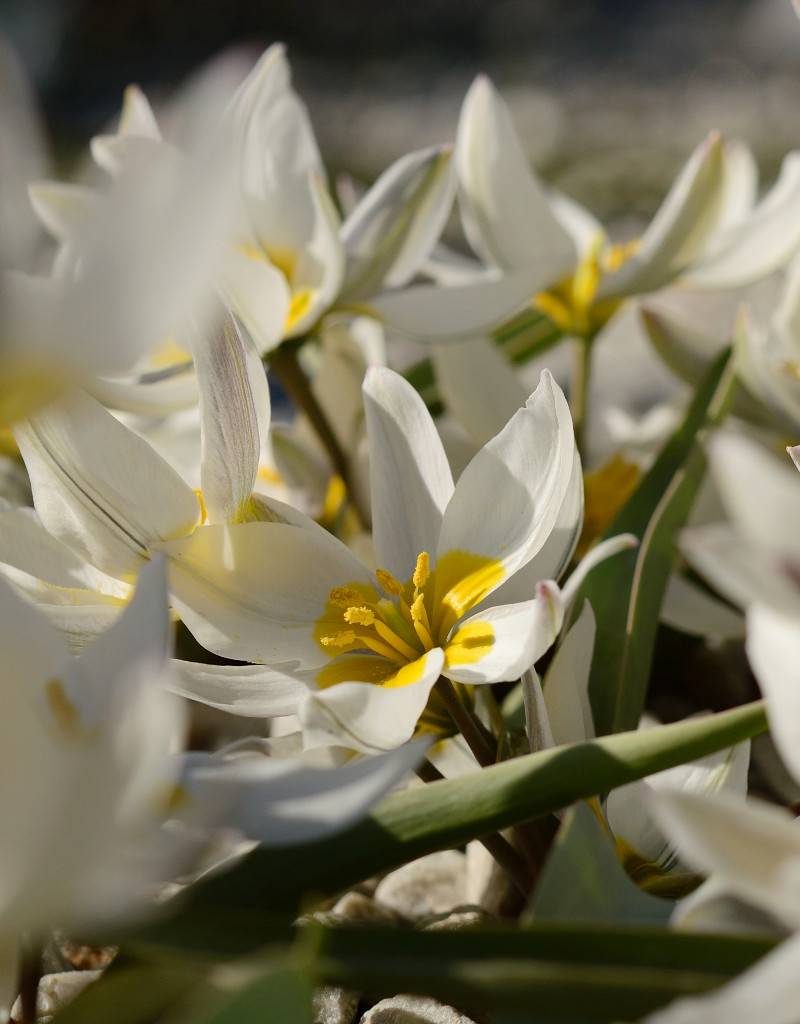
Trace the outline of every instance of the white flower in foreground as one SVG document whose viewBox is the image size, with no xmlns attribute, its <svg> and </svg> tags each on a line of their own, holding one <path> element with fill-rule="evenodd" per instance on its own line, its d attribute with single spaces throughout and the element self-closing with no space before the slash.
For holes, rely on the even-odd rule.
<svg viewBox="0 0 800 1024">
<path fill-rule="evenodd" d="M 163 677 L 169 645 L 163 566 L 153 565 L 143 573 L 135 597 L 115 626 L 79 658 L 72 657 L 62 639 L 39 613 L 0 580 L 4 712 L 0 726 L 0 749 L 5 779 L 0 802 L 5 827 L 0 856 L 3 891 L 0 900 L 0 1006 L 9 1005 L 14 995 L 16 944 L 22 931 L 41 932 L 55 924 L 69 926 L 126 911 L 144 897 L 146 886 L 161 878 L 175 852 L 173 843 L 158 844 L 157 818 L 169 785 L 168 759 L 182 730 L 181 705 L 164 691 Z"/>
<path fill-rule="evenodd" d="M 474 82 L 465 99 L 460 120 L 456 153 L 460 206 L 465 232 L 476 253 L 488 264 L 508 273 L 534 267 L 547 285 L 533 302 L 567 334 L 590 338 L 600 330 L 626 297 L 656 290 L 682 276 L 721 288 L 723 280 L 743 277 L 739 260 L 750 253 L 746 242 L 755 238 L 765 219 L 771 227 L 769 251 L 761 253 L 762 262 L 783 258 L 784 251 L 791 253 L 791 241 L 777 235 L 783 210 L 773 211 L 776 198 L 751 211 L 754 186 L 753 159 L 744 147 L 712 135 L 692 154 L 641 238 L 626 245 L 611 245 L 602 226 L 573 200 L 545 188 L 530 169 L 507 107 L 488 78 L 481 76 Z M 797 227 L 793 236 L 795 249 L 800 242 L 800 187 L 798 183 L 791 195 Z M 768 271 L 760 264 L 748 267 L 751 277 L 762 276 Z M 781 246 L 780 258 L 775 256 L 775 246 Z"/>
<path fill-rule="evenodd" d="M 474 458 L 455 486 L 434 422 L 414 389 L 390 370 L 372 368 L 364 386 L 370 454 L 373 522 L 378 571 L 371 574 L 342 543 L 298 516 L 293 523 L 260 523 L 223 531 L 197 530 L 185 539 L 159 545 L 171 559 L 173 599 L 185 622 L 204 646 L 226 656 L 268 663 L 315 689 L 299 709 L 309 744 L 339 742 L 366 751 L 394 746 L 411 737 L 440 674 L 460 683 L 479 684 L 515 678 L 547 649 L 560 627 L 563 600 L 551 577 L 572 549 L 581 511 L 574 493 L 581 485 L 566 399 L 546 372 L 531 399 Z M 507 604 L 499 588 L 535 560 L 541 569 L 525 600 Z M 217 595 L 222 587 L 233 597 L 224 617 Z M 220 566 L 210 583 L 201 580 L 203 564 Z"/>
</svg>

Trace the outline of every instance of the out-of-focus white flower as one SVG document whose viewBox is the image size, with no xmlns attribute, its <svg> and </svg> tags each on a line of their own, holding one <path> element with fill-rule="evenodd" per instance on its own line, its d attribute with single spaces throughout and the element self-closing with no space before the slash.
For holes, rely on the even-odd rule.
<svg viewBox="0 0 800 1024">
<path fill-rule="evenodd" d="M 231 230 L 235 195 L 229 148 L 213 133 L 190 159 L 180 159 L 163 149 L 149 162 L 146 175 L 134 164 L 120 175 L 107 193 L 99 197 L 75 187 L 52 196 L 43 188 L 36 206 L 46 207 L 51 228 L 66 241 L 57 273 L 47 279 L 10 271 L 3 277 L 0 322 L 3 364 L 2 417 L 5 422 L 23 415 L 30 402 L 57 392 L 69 381 L 85 382 L 98 375 L 114 378 L 131 372 L 156 343 L 178 334 L 191 316 L 201 322 L 208 307 L 209 290 Z"/>
<path fill-rule="evenodd" d="M 732 287 L 764 276 L 787 259 L 800 243 L 800 182 L 794 160 L 787 162 L 786 177 L 759 207 L 752 209 L 755 182 L 753 160 L 747 148 L 712 135 L 693 153 L 642 237 L 626 245 L 611 245 L 602 226 L 573 200 L 544 188 L 529 167 L 506 106 L 490 81 L 481 75 L 470 89 L 462 110 L 456 154 L 460 206 L 465 230 L 474 249 L 487 264 L 508 271 L 535 266 L 547 285 L 534 301 L 566 334 L 590 337 L 598 332 L 626 297 L 660 289 L 680 276 L 700 287 Z M 790 230 L 779 231 L 790 211 L 792 216 Z M 756 238 L 766 239 L 762 247 L 747 245 Z"/>
<path fill-rule="evenodd" d="M 154 564 L 142 574 L 135 597 L 117 623 L 79 658 L 72 657 L 62 639 L 38 612 L 0 580 L 1 620 L 4 656 L 4 712 L 0 730 L 6 779 L 0 799 L 6 827 L 0 853 L 3 877 L 2 916 L 2 954 L 0 1006 L 12 1002 L 17 939 L 23 931 L 41 932 L 54 924 L 72 926 L 132 909 L 145 895 L 146 886 L 163 877 L 174 851 L 171 843 L 159 842 L 158 826 L 163 798 L 170 784 L 169 760 L 182 729 L 181 706 L 164 689 L 163 676 L 170 647 L 163 566 Z"/>
</svg>

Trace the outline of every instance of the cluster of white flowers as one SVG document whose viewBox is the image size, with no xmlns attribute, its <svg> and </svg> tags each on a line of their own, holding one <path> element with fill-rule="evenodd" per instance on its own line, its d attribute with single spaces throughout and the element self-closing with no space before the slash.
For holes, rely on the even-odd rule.
<svg viewBox="0 0 800 1024">
<path fill-rule="evenodd" d="M 744 143 L 712 133 L 692 153 L 641 236 L 616 243 L 588 210 L 535 177 L 502 96 L 484 76 L 466 94 L 453 142 L 402 156 L 368 189 L 330 187 L 306 108 L 293 89 L 284 47 L 270 47 L 231 98 L 200 78 L 159 124 L 143 92 L 127 88 L 116 132 L 93 138 L 91 184 L 31 180 L 30 160 L 0 157 L 9 202 L 0 204 L 0 686 L 0 814 L 0 1018 L 20 993 L 20 951 L 42 944 L 53 929 L 77 931 L 141 917 L 175 880 L 189 893 L 210 865 L 228 867 L 252 847 L 295 847 L 349 828 L 401 782 L 482 775 L 496 763 L 594 741 L 606 652 L 621 652 L 623 681 L 654 655 L 641 655 L 645 613 L 710 650 L 744 641 L 783 764 L 800 785 L 800 541 L 800 481 L 781 448 L 800 439 L 800 153 L 788 154 L 776 183 L 759 199 L 755 161 Z M 672 913 L 674 927 L 737 931 L 758 917 L 779 936 L 800 929 L 800 834 L 787 809 L 747 798 L 748 741 L 648 775 L 646 763 L 614 790 L 580 783 L 631 887 L 681 897 Z M 657 1011 L 651 1021 L 792 1023 L 800 990 L 800 933 L 726 987 Z M 592 364 L 632 335 L 647 340 L 687 388 L 637 421 L 621 394 L 593 390 Z M 491 837 L 495 824 L 473 830 L 522 888 L 533 888 L 533 918 L 549 880 L 523 830 Z M 670 528 L 674 497 L 706 452 L 712 473 Z M 690 413 L 731 343 L 722 407 Z M 624 561 L 633 582 L 596 600 L 592 581 Z M 294 404 L 292 422 L 271 423 L 270 386 Z M 470 255 L 442 241 L 456 208 Z M 665 576 L 637 605 L 659 543 Z M 24 187 L 42 231 L 18 230 Z M 558 356 L 555 344 L 575 350 L 565 399 Z M 20 112 L 13 94 L 0 102 L 0 121 Z"/>
</svg>

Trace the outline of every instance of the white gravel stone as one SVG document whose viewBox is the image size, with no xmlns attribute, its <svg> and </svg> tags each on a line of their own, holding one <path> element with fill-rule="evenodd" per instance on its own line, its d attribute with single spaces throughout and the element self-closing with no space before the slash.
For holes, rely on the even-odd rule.
<svg viewBox="0 0 800 1024">
<path fill-rule="evenodd" d="M 313 999 L 313 1016 L 314 1024 L 353 1024 L 357 1010 L 359 999 L 358 995 L 335 987 L 324 987 L 315 991 Z"/>
<path fill-rule="evenodd" d="M 467 845 L 466 865 L 466 898 L 463 902 L 480 906 L 491 915 L 503 916 L 508 906 L 516 897 L 516 891 L 508 876 L 480 842 L 474 841 Z"/>
<path fill-rule="evenodd" d="M 458 851 L 443 851 L 416 860 L 391 873 L 380 882 L 375 893 L 375 901 L 413 920 L 447 912 L 470 901 L 466 898 L 466 857 Z"/>
<path fill-rule="evenodd" d="M 426 997 L 407 995 L 400 995 L 382 1001 L 373 1006 L 361 1019 L 360 1024 L 476 1024 L 472 1020 L 451 1007 L 444 1005 L 433 999 Z"/>
<path fill-rule="evenodd" d="M 90 984 L 101 976 L 102 970 L 84 970 L 53 973 L 45 975 L 41 978 L 37 994 L 37 1020 L 48 1020 L 74 999 Z M 16 1020 L 21 1019 L 21 1001 L 17 999 L 12 1008 L 11 1019 Z"/>
</svg>

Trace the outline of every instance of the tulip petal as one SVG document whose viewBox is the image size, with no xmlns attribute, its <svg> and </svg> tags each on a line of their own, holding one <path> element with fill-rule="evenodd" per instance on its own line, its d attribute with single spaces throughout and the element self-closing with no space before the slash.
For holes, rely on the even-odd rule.
<svg viewBox="0 0 800 1024">
<path fill-rule="evenodd" d="M 330 655 L 314 637 L 315 628 L 324 615 L 331 589 L 354 584 L 371 584 L 371 578 L 345 545 L 310 521 L 307 529 L 282 523 L 260 522 L 200 527 L 184 539 L 157 545 L 170 559 L 170 579 L 173 602 L 187 626 L 204 647 L 223 657 L 278 666 L 292 662 L 311 667 L 325 663 Z"/>
<path fill-rule="evenodd" d="M 420 679 L 404 686 L 388 687 L 366 682 L 343 682 L 310 694 L 298 710 L 307 747 L 341 745 L 365 753 L 373 753 L 391 749 L 406 743 L 414 734 L 416 726 L 444 664 L 444 654 L 440 648 L 433 648 L 420 659 Z"/>
<path fill-rule="evenodd" d="M 386 368 L 372 367 L 367 374 L 363 388 L 370 456 L 373 532 L 378 563 L 403 581 L 410 578 L 420 552 L 433 553 L 436 549 L 444 511 L 453 493 L 452 475 L 441 441 L 429 412 L 413 387 L 399 375 Z"/>
<path fill-rule="evenodd" d="M 722 141 L 718 135 L 712 134 L 695 150 L 681 171 L 642 237 L 635 255 L 618 270 L 604 277 L 597 296 L 602 299 L 652 291 L 668 283 L 703 253 L 719 223 L 725 184 Z"/>
<path fill-rule="evenodd" d="M 762 605 L 753 605 L 747 611 L 747 655 L 766 700 L 771 734 L 782 758 L 795 778 L 800 778 L 800 680 L 798 673 L 800 666 L 800 632 L 796 619 L 790 614 L 782 614 Z"/>
<path fill-rule="evenodd" d="M 681 791 L 661 791 L 653 794 L 652 808 L 656 821 L 674 844 L 685 861 L 696 870 L 715 876 L 742 898 L 774 913 L 778 918 L 796 926 L 800 918 L 800 830 L 791 816 L 781 808 L 752 799 L 745 802 L 729 794 L 718 794 L 712 797 Z"/>
<path fill-rule="evenodd" d="M 448 552 L 467 552 L 499 562 L 503 571 L 483 597 L 534 557 L 543 547 L 555 525 L 570 483 L 575 455 L 575 445 L 570 414 L 563 394 L 548 371 L 543 371 L 539 385 L 524 408 L 517 411 L 502 431 L 477 453 L 461 475 L 445 512 L 437 552 L 437 561 Z"/>
<path fill-rule="evenodd" d="M 515 680 L 544 654 L 555 641 L 563 620 L 563 607 L 557 585 L 552 580 L 538 583 L 535 599 L 517 604 L 495 606 L 468 617 L 454 627 L 445 646 L 445 665 L 443 672 L 449 678 L 459 682 L 473 685 Z"/>
<path fill-rule="evenodd" d="M 459 123 L 456 148 L 456 161 L 462 217 L 466 234 L 475 251 L 488 263 L 504 270 L 532 269 L 542 277 L 545 285 L 551 284 L 575 267 L 576 253 L 571 239 L 554 214 L 544 191 L 529 166 L 505 103 L 487 76 L 479 76 L 472 85 L 464 101 Z"/>
<path fill-rule="evenodd" d="M 340 831 L 353 824 L 421 762 L 428 746 L 427 741 L 415 741 L 385 754 L 353 760 L 340 767 L 321 769 L 283 759 L 255 757 L 214 764 L 210 761 L 187 773 L 184 783 L 194 802 L 221 809 L 224 825 L 241 830 L 245 836 L 269 847 L 312 842 Z"/>
<path fill-rule="evenodd" d="M 589 602 L 585 600 L 580 614 L 557 649 L 545 676 L 543 690 L 549 725 L 554 742 L 559 745 L 594 739 L 595 731 L 588 689 L 596 626 L 593 611 Z"/>
<path fill-rule="evenodd" d="M 446 147 L 432 147 L 405 155 L 385 171 L 361 200 L 342 226 L 340 235 L 347 254 L 347 270 L 343 286 L 343 301 L 350 301 L 373 294 L 382 288 L 402 287 L 415 275 L 441 233 L 450 211 L 454 194 L 454 181 L 450 149 Z"/>
<path fill-rule="evenodd" d="M 382 320 L 387 327 L 421 342 L 440 341 L 458 342 L 466 336 L 489 333 L 526 305 L 547 283 L 547 277 L 528 268 L 506 274 L 486 273 L 466 283 L 447 286 L 431 285 L 416 285 L 400 290 L 383 292 L 369 299 L 367 311 Z"/>
<path fill-rule="evenodd" d="M 216 332 L 197 332 L 193 340 L 193 354 L 200 392 L 200 409 L 202 429 L 201 481 L 208 523 L 235 522 L 242 520 L 255 485 L 262 449 L 268 435 L 270 416 L 270 396 L 264 367 L 251 340 L 240 333 L 232 319 L 227 317 Z"/>
<path fill-rule="evenodd" d="M 15 434 L 29 473 L 36 509 L 46 529 L 104 572 L 121 577 L 139 571 L 151 543 L 188 534 L 198 522 L 199 508 L 196 495 L 149 445 L 122 424 L 88 395 L 77 393 L 62 401 L 53 403 L 32 419 L 18 425 Z"/>
<path fill-rule="evenodd" d="M 245 326 L 261 355 L 273 350 L 282 339 L 290 307 L 290 292 L 285 276 L 265 258 L 251 258 L 236 247 L 226 253 L 221 278 L 221 292 L 227 304 Z"/>
<path fill-rule="evenodd" d="M 182 696 L 220 710 L 245 717 L 268 718 L 295 714 L 301 701 L 308 693 L 308 686 L 290 674 L 258 665 L 213 665 L 176 660 L 172 662 L 175 678 L 171 689 Z"/>
<path fill-rule="evenodd" d="M 785 156 L 777 182 L 756 207 L 750 216 L 729 228 L 715 243 L 711 252 L 684 276 L 685 282 L 693 287 L 713 290 L 738 288 L 762 279 L 784 266 L 800 244 L 800 152 Z"/>
</svg>

